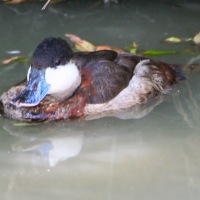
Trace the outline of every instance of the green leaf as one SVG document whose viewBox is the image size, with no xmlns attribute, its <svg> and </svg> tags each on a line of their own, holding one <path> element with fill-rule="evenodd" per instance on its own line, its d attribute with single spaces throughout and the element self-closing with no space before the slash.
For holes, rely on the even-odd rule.
<svg viewBox="0 0 200 200">
<path fill-rule="evenodd" d="M 30 123 L 14 123 L 13 126 L 21 127 L 22 126 L 30 126 L 35 125 L 35 124 L 28 122 Z"/>
<path fill-rule="evenodd" d="M 178 51 L 172 50 L 149 50 L 142 52 L 142 55 L 148 56 L 152 56 L 167 55 L 174 54 L 178 53 Z"/>
<path fill-rule="evenodd" d="M 132 48 L 128 49 L 128 52 L 132 54 L 136 54 L 137 48 Z"/>
<path fill-rule="evenodd" d="M 28 58 L 20 57 L 16 58 L 18 59 L 13 60 L 13 62 L 19 62 L 24 63 L 29 61 L 29 59 Z"/>
<path fill-rule="evenodd" d="M 136 52 L 138 48 L 138 46 L 136 42 L 132 42 L 132 43 L 127 49 L 128 52 L 132 54 L 136 54 Z"/>
<path fill-rule="evenodd" d="M 41 124 L 49 123 L 51 121 L 46 120 L 48 121 L 36 122 L 37 123 L 29 122 L 15 123 L 13 123 L 13 126 L 19 127 L 28 126 L 40 125 Z"/>
</svg>

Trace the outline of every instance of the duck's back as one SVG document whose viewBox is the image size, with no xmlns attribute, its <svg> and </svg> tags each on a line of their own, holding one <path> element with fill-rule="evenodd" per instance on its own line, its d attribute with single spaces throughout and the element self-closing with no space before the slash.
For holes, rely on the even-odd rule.
<svg viewBox="0 0 200 200">
<path fill-rule="evenodd" d="M 82 83 L 78 93 L 82 93 L 86 98 L 87 103 L 91 103 L 93 104 L 100 103 L 104 103 L 112 99 L 117 96 L 120 92 L 128 86 L 129 82 L 133 76 L 133 72 L 135 67 L 142 58 L 138 57 L 128 54 L 118 54 L 113 51 L 104 50 L 106 51 L 100 51 L 88 53 L 79 53 L 75 54 L 75 58 L 76 64 L 81 68 L 82 72 Z"/>
</svg>

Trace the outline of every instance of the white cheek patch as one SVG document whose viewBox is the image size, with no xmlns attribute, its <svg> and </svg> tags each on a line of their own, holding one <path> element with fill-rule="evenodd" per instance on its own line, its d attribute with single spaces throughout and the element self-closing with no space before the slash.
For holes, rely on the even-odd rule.
<svg viewBox="0 0 200 200">
<path fill-rule="evenodd" d="M 74 63 L 70 62 L 65 65 L 58 66 L 57 68 L 47 68 L 45 72 L 45 78 L 46 82 L 50 85 L 50 90 L 49 88 L 48 94 L 52 94 L 66 92 L 67 90 L 71 91 L 74 86 L 78 87 L 79 84 L 80 86 L 81 78 L 80 73 L 77 67 Z"/>
</svg>

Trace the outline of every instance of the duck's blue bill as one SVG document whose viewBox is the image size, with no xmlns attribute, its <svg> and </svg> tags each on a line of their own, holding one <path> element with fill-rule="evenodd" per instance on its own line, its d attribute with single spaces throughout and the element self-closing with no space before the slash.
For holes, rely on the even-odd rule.
<svg viewBox="0 0 200 200">
<path fill-rule="evenodd" d="M 40 102 L 46 95 L 48 91 L 50 86 L 45 80 L 45 68 L 38 69 L 34 68 L 31 68 L 29 76 L 29 79 L 26 88 L 17 96 L 15 98 L 11 100 L 11 103 L 17 106 L 18 107 L 30 107 L 38 105 Z"/>
</svg>

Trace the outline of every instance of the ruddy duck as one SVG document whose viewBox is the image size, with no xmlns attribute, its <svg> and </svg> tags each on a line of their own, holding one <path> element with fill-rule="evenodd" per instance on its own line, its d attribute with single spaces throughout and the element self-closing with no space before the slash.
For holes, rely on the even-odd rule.
<svg viewBox="0 0 200 200">
<path fill-rule="evenodd" d="M 12 88 L 7 92 L 2 95 L 1 100 L 3 104 L 5 113 L 10 117 L 21 119 L 55 120 L 82 117 L 82 116 L 95 115 L 105 112 L 115 111 L 132 107 L 136 105 L 145 103 L 150 99 L 161 93 L 166 93 L 177 80 L 182 78 L 175 68 L 165 63 L 126 53 L 119 53 L 109 50 L 104 50 L 93 52 L 73 52 L 67 42 L 60 38 L 49 37 L 43 40 L 37 47 L 33 54 L 32 61 L 27 76 L 27 82 L 26 86 L 16 86 Z"/>
</svg>

